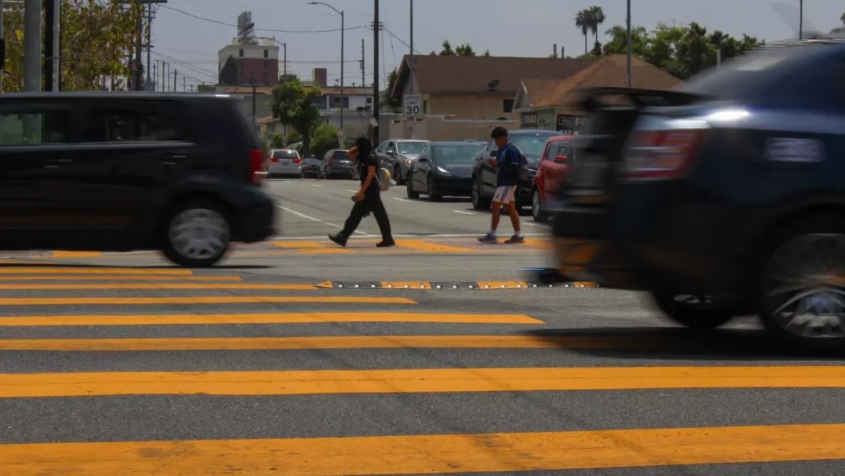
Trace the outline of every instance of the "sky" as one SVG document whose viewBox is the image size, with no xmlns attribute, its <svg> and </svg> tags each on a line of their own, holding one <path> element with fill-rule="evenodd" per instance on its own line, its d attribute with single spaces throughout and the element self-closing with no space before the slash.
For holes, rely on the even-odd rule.
<svg viewBox="0 0 845 476">
<path fill-rule="evenodd" d="M 257 36 L 271 36 L 287 44 L 288 70 L 305 79 L 311 78 L 313 67 L 327 67 L 329 84 L 340 78 L 341 18 L 326 6 L 307 4 L 307 0 L 169 0 L 158 9 L 153 25 L 153 60 L 166 61 L 188 79 L 188 85 L 200 83 L 215 84 L 217 75 L 217 51 L 237 36 L 237 17 L 241 12 L 251 11 Z M 441 50 L 442 41 L 447 40 L 454 46 L 468 42 L 478 54 L 488 49 L 492 56 L 548 57 L 555 43 L 569 55 L 583 54 L 584 40 L 573 20 L 579 10 L 595 5 L 602 7 L 607 20 L 600 28 L 599 41 L 605 40 L 604 31 L 615 25 L 625 25 L 626 0 L 415 0 L 414 5 L 414 48 L 419 55 Z M 798 0 L 632 0 L 632 25 L 652 28 L 660 22 L 684 24 L 695 21 L 712 31 L 717 29 L 734 36 L 746 34 L 770 41 L 798 37 Z M 361 85 L 361 40 L 365 39 L 366 84 L 371 85 L 373 78 L 373 33 L 368 25 L 373 21 L 374 0 L 325 0 L 345 14 L 345 83 Z M 380 43 L 379 79 L 382 85 L 387 75 L 410 51 L 410 0 L 380 0 L 380 19 L 385 27 Z M 841 25 L 840 18 L 845 9 L 843 0 L 805 0 L 804 5 L 804 30 L 826 31 Z M 336 30 L 320 33 L 314 30 Z"/>
</svg>

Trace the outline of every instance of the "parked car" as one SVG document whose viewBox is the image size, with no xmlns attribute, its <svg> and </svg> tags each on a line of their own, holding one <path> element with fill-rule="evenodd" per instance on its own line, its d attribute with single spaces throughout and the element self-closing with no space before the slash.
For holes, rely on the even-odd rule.
<svg viewBox="0 0 845 476">
<path fill-rule="evenodd" d="M 266 164 L 266 169 L 269 177 L 288 176 L 294 176 L 298 177 L 301 175 L 302 161 L 298 151 L 290 149 L 274 149 L 269 152 Z"/>
<path fill-rule="evenodd" d="M 347 149 L 332 149 L 325 153 L 323 160 L 323 177 L 327 179 L 346 178 L 355 178 L 355 170 L 354 161 L 349 158 Z"/>
<path fill-rule="evenodd" d="M 516 193 L 516 205 L 518 210 L 531 203 L 533 184 L 533 178 L 539 165 L 540 157 L 549 138 L 559 135 L 557 132 L 548 130 L 535 130 L 523 129 L 509 131 L 509 140 L 526 156 L 531 174 L 528 180 L 520 183 Z M 472 188 L 471 193 L 473 207 L 477 210 L 488 210 L 495 191 L 498 169 L 489 164 L 489 159 L 497 157 L 498 151 L 495 141 L 491 139 L 486 142 L 486 146 L 476 155 L 472 176 Z"/>
<path fill-rule="evenodd" d="M 714 328 L 730 322 L 735 315 L 757 314 L 769 331 L 789 342 L 820 348 L 845 348 L 845 160 L 845 128 L 843 122 L 845 99 L 841 73 L 845 70 L 845 42 L 817 39 L 752 52 L 714 71 L 695 77 L 675 92 L 622 89 L 586 90 L 580 103 L 592 115 L 591 127 L 576 140 L 577 158 L 562 204 L 555 212 L 556 266 L 539 274 L 547 279 L 596 281 L 601 286 L 646 291 L 669 318 L 691 328 Z"/>
<path fill-rule="evenodd" d="M 570 167 L 574 159 L 573 151 L 575 136 L 560 135 L 549 138 L 541 157 L 538 169 L 533 181 L 532 200 L 532 215 L 535 222 L 546 222 L 550 216 L 545 208 L 547 204 L 560 198 L 564 183 L 568 180 Z"/>
<path fill-rule="evenodd" d="M 411 166 L 406 185 L 408 198 L 415 199 L 422 193 L 428 195 L 430 201 L 438 201 L 444 196 L 469 196 L 471 190 L 472 168 L 479 145 L 465 142 L 432 142 L 423 147 L 418 157 Z"/>
<path fill-rule="evenodd" d="M 261 186 L 264 175 L 265 154 L 258 138 L 233 99 L 217 95 L 107 92 L 53 94 L 29 93 L 0 95 L 0 188 L 4 197 L 0 212 L 0 250 L 41 249 L 95 251 L 161 250 L 168 259 L 179 265 L 192 268 L 212 266 L 224 257 L 232 242 L 260 242 L 274 234 L 275 204 Z"/>
<path fill-rule="evenodd" d="M 425 140 L 403 139 L 392 139 L 384 142 L 376 148 L 376 153 L 379 159 L 381 166 L 389 171 L 397 184 L 402 185 L 406 182 L 410 166 L 418 156 L 422 149 L 429 142 Z"/>
<path fill-rule="evenodd" d="M 301 173 L 301 178 L 306 178 L 310 177 L 317 178 L 322 178 L 322 169 L 323 161 L 313 156 L 312 156 L 305 159 L 302 164 Z"/>
</svg>

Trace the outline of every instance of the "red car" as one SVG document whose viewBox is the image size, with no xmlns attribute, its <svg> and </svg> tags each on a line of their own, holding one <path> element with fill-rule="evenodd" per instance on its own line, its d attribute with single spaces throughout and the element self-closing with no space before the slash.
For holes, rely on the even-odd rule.
<svg viewBox="0 0 845 476">
<path fill-rule="evenodd" d="M 548 213 L 544 211 L 544 205 L 560 196 L 563 184 L 569 179 L 569 162 L 572 158 L 575 136 L 561 135 L 548 138 L 541 158 L 538 169 L 533 181 L 532 204 L 532 214 L 535 221 L 544 223 L 548 218 Z"/>
</svg>

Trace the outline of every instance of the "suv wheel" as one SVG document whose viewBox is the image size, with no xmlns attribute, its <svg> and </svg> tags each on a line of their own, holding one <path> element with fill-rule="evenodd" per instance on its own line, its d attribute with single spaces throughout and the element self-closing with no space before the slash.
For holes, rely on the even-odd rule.
<svg viewBox="0 0 845 476">
<path fill-rule="evenodd" d="M 542 203 L 540 193 L 538 189 L 534 188 L 532 195 L 532 215 L 535 222 L 540 222 L 542 223 L 548 221 L 548 214 L 542 210 Z"/>
<path fill-rule="evenodd" d="M 763 258 L 758 277 L 758 294 L 760 317 L 766 328 L 787 342 L 821 350 L 831 350 L 845 348 L 845 241 L 845 219 L 837 215 L 814 216 L 789 224 L 782 233 L 776 234 Z"/>
<path fill-rule="evenodd" d="M 201 200 L 186 202 L 177 206 L 169 216 L 164 232 L 164 242 L 162 250 L 166 257 L 175 264 L 185 267 L 194 268 L 210 267 L 220 261 L 228 250 L 231 243 L 231 225 L 226 213 L 220 206 L 212 201 Z"/>
<path fill-rule="evenodd" d="M 420 193 L 419 192 L 415 192 L 412 187 L 412 183 L 411 172 L 409 172 L 409 174 L 406 180 L 406 189 L 407 197 L 410 199 L 415 199 L 419 198 Z"/>
<path fill-rule="evenodd" d="M 430 201 L 439 201 L 443 198 L 437 191 L 435 182 L 430 175 L 427 179 L 427 194 Z"/>
<path fill-rule="evenodd" d="M 404 183 L 405 178 L 401 175 L 401 170 L 400 166 L 396 165 L 394 171 L 393 176 L 395 179 L 398 185 L 403 185 Z"/>
<path fill-rule="evenodd" d="M 471 195 L 472 205 L 475 210 L 482 210 L 489 209 L 490 205 L 488 201 L 481 196 L 481 190 L 482 190 L 480 178 L 476 177 L 472 182 Z"/>
<path fill-rule="evenodd" d="M 727 323 L 735 316 L 732 311 L 712 302 L 705 296 L 698 296 L 660 292 L 652 292 L 652 299 L 659 309 L 670 319 L 686 327 L 699 330 L 714 329 Z"/>
</svg>

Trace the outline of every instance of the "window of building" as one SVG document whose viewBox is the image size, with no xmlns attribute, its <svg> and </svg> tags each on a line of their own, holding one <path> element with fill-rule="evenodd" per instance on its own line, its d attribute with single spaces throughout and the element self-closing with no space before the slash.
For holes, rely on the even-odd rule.
<svg viewBox="0 0 845 476">
<path fill-rule="evenodd" d="M 423 113 L 425 114 L 429 114 L 428 101 L 427 99 L 423 101 Z"/>
<path fill-rule="evenodd" d="M 70 121 L 65 113 L 56 111 L 50 112 L 17 114 L 19 113 L 8 113 L 0 114 L 0 146 L 13 146 L 47 144 L 58 144 L 70 142 Z"/>
<path fill-rule="evenodd" d="M 504 99 L 503 102 L 503 112 L 508 113 L 509 113 L 513 112 L 514 100 L 512 99 Z"/>
<path fill-rule="evenodd" d="M 342 98 L 339 96 L 330 96 L 330 108 L 334 109 L 338 109 L 342 107 L 348 110 L 349 106 L 349 97 L 347 96 Z M 341 103 L 341 99 L 343 100 Z"/>
<path fill-rule="evenodd" d="M 266 48 L 263 52 L 264 59 L 265 58 L 269 58 L 269 52 Z"/>
<path fill-rule="evenodd" d="M 245 50 L 241 49 L 239 51 L 239 57 L 244 57 L 244 51 Z"/>
<path fill-rule="evenodd" d="M 367 105 L 371 105 L 373 101 L 373 98 L 371 97 L 366 97 L 366 103 Z"/>
</svg>

